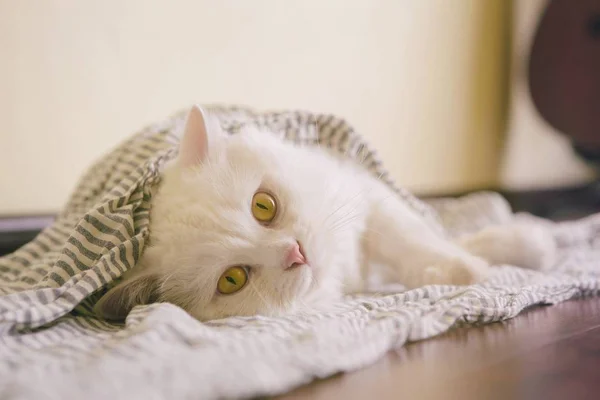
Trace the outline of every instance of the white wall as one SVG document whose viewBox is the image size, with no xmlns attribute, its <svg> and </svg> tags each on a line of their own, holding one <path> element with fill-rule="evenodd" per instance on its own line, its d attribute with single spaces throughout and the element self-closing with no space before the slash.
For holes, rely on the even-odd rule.
<svg viewBox="0 0 600 400">
<path fill-rule="evenodd" d="M 54 212 L 60 208 L 82 170 L 101 154 L 138 129 L 194 102 L 221 102 L 240 103 L 263 108 L 301 108 L 336 113 L 347 118 L 378 147 L 394 176 L 404 185 L 420 191 L 445 191 L 490 184 L 496 177 L 501 90 L 503 0 L 354 0 L 310 0 L 295 2 L 268 0 L 240 1 L 59 0 L 0 0 L 0 213 Z"/>
</svg>

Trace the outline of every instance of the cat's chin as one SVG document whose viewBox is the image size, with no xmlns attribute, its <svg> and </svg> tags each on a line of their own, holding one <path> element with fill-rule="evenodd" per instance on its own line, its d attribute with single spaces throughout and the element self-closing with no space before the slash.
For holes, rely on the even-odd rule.
<svg viewBox="0 0 600 400">
<path fill-rule="evenodd" d="M 286 271 L 287 284 L 281 288 L 291 300 L 297 299 L 301 301 L 316 285 L 314 273 L 311 266 L 305 264 Z"/>
</svg>

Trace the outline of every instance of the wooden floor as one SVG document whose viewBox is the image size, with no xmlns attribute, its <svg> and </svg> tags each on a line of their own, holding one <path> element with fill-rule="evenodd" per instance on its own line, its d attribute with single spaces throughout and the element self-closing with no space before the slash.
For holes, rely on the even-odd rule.
<svg viewBox="0 0 600 400">
<path fill-rule="evenodd" d="M 394 352 L 372 366 L 356 372 L 339 375 L 300 388 L 278 399 L 439 399 L 600 399 L 600 298 L 589 298 L 567 302 L 552 306 L 541 306 L 527 310 L 512 320 L 485 326 L 457 329 L 437 338 L 410 344 Z"/>
</svg>

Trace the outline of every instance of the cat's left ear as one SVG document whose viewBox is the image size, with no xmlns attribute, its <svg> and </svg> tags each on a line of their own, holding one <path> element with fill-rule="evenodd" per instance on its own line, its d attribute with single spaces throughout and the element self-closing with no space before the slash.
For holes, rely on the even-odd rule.
<svg viewBox="0 0 600 400">
<path fill-rule="evenodd" d="M 205 161 L 216 142 L 221 134 L 220 128 L 215 118 L 210 116 L 204 109 L 195 104 L 188 113 L 180 144 L 178 159 L 181 165 L 185 167 L 199 164 Z"/>
</svg>

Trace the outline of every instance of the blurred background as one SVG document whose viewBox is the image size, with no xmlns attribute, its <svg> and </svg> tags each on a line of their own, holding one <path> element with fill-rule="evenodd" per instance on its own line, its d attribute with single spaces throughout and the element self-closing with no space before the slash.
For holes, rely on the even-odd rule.
<svg viewBox="0 0 600 400">
<path fill-rule="evenodd" d="M 273 0 L 174 1 L 108 0 L 100 2 L 69 0 L 0 1 L 0 215 L 53 214 L 60 210 L 81 173 L 98 157 L 147 124 L 156 122 L 195 102 L 241 104 L 263 109 L 301 109 L 334 113 L 345 118 L 375 145 L 397 182 L 421 195 L 448 195 L 481 189 L 496 189 L 508 192 L 563 189 L 594 182 L 595 174 L 589 163 L 573 151 L 567 129 L 543 116 L 530 86 L 531 55 L 550 2 L 546 0 L 308 0 L 290 3 Z M 577 3 L 586 10 L 568 7 L 580 32 L 598 50 L 590 7 L 600 12 L 597 1 L 566 2 L 557 0 L 553 3 Z M 542 67 L 553 58 L 541 47 Z M 562 50 L 573 44 L 555 41 L 551 48 Z M 560 92 L 543 93 L 540 98 L 559 98 Z M 554 81 L 552 76 L 541 78 L 541 88 Z M 556 59 L 574 59 L 560 52 Z M 597 98 L 585 100 L 600 107 Z"/>
</svg>

